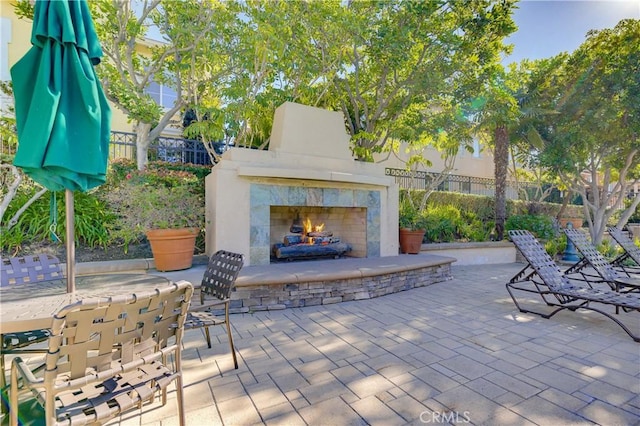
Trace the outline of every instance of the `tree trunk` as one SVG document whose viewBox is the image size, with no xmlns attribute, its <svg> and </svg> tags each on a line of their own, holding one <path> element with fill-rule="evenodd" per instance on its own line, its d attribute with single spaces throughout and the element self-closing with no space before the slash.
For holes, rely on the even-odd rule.
<svg viewBox="0 0 640 426">
<path fill-rule="evenodd" d="M 508 155 L 509 137 L 506 125 L 500 125 L 496 127 L 494 134 L 495 142 L 494 162 L 495 170 L 495 221 L 496 237 L 499 242 L 504 239 L 504 231 L 506 216 L 506 182 L 509 158 Z"/>
<path fill-rule="evenodd" d="M 149 138 L 149 134 L 151 129 L 151 124 L 149 123 L 138 122 L 136 128 L 136 154 L 137 168 L 141 171 L 145 169 L 148 162 L 148 149 L 150 142 Z"/>
</svg>

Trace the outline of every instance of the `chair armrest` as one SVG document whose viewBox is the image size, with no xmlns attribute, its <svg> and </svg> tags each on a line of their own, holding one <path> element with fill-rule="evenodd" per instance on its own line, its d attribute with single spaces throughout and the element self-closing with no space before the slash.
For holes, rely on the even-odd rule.
<svg viewBox="0 0 640 426">
<path fill-rule="evenodd" d="M 44 382 L 44 378 L 39 378 L 34 375 L 32 371 L 27 364 L 23 361 L 21 357 L 17 357 L 12 360 L 11 375 L 12 383 L 14 375 L 20 375 L 25 383 L 31 386 L 41 384 Z M 36 371 L 42 369 L 41 365 Z"/>
<path fill-rule="evenodd" d="M 229 304 L 230 299 L 221 300 L 207 301 L 203 304 L 191 304 L 189 310 L 191 312 L 207 311 L 215 307 L 223 307 Z"/>
</svg>

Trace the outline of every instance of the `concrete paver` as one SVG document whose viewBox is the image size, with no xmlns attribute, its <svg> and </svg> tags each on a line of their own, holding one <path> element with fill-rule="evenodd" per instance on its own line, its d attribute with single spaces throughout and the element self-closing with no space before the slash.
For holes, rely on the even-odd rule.
<svg viewBox="0 0 640 426">
<path fill-rule="evenodd" d="M 382 425 L 459 424 L 494 425 L 623 424 L 640 425 L 640 344 L 634 342 L 611 320 L 591 312 L 563 312 L 549 319 L 517 312 L 504 285 L 524 265 L 520 264 L 456 266 L 452 266 L 453 280 L 373 299 L 310 307 L 232 315 L 234 338 L 239 357 L 239 369 L 234 371 L 224 327 L 211 328 L 214 348 L 208 349 L 200 330 L 185 333 L 184 372 L 187 419 L 189 425 Z M 167 406 L 144 405 L 139 416 L 129 414 L 118 422 L 123 425 L 162 426 L 177 424 L 174 390 L 170 392 Z M 171 278 L 198 282 L 203 270 L 195 269 L 167 274 Z M 620 316 L 636 332 L 640 331 L 640 320 L 635 312 Z"/>
</svg>

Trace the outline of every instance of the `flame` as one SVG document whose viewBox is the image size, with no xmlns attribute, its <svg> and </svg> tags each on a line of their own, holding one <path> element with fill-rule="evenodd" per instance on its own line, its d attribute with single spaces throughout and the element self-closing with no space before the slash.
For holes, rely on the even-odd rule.
<svg viewBox="0 0 640 426">
<path fill-rule="evenodd" d="M 307 217 L 303 223 L 305 233 L 307 234 L 311 232 L 322 232 L 324 228 L 325 224 L 323 223 L 322 223 L 318 225 L 313 225 L 310 219 L 308 218 Z"/>
</svg>

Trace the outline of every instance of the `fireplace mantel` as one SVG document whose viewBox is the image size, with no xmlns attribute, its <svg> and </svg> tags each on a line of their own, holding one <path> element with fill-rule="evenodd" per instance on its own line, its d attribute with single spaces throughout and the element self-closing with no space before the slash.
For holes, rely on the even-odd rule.
<svg viewBox="0 0 640 426">
<path fill-rule="evenodd" d="M 387 187 L 393 185 L 393 181 L 385 177 L 381 177 L 366 175 L 361 175 L 343 172 L 339 172 L 327 170 L 317 170 L 294 168 L 279 168 L 253 167 L 240 167 L 237 172 L 238 176 L 249 177 L 257 177 L 287 179 L 308 180 L 338 182 L 343 182 Z"/>
</svg>

